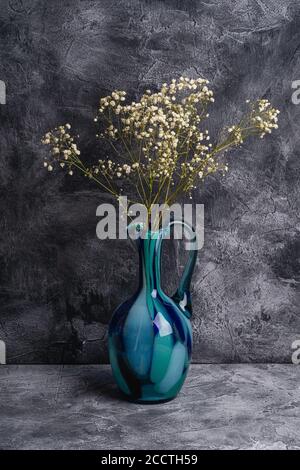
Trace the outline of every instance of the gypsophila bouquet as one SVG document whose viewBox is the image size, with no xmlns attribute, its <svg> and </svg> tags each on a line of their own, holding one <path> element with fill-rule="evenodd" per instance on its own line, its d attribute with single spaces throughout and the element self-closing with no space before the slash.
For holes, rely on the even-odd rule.
<svg viewBox="0 0 300 470">
<path fill-rule="evenodd" d="M 97 138 L 107 142 L 111 150 L 107 156 L 98 160 L 96 165 L 89 166 L 85 164 L 70 129 L 70 124 L 58 127 L 44 136 L 42 143 L 51 146 L 51 156 L 44 161 L 44 166 L 51 172 L 57 163 L 71 175 L 77 170 L 93 180 L 103 188 L 118 198 L 125 184 L 133 195 L 132 201 L 143 203 L 149 211 L 154 203 L 161 203 L 172 205 L 181 194 L 190 194 L 209 175 L 220 171 L 224 173 L 228 170 L 227 163 L 223 163 L 221 158 L 229 149 L 240 145 L 251 135 L 262 138 L 278 127 L 277 123 L 279 111 L 273 108 L 267 100 L 262 99 L 254 102 L 246 101 L 250 111 L 236 124 L 225 128 L 225 137 L 219 142 L 213 144 L 203 122 L 209 117 L 207 107 L 214 102 L 213 92 L 208 88 L 209 82 L 203 78 L 191 79 L 182 77 L 178 80 L 173 79 L 170 84 L 164 83 L 159 91 L 154 93 L 147 89 L 139 101 L 126 104 L 126 91 L 115 91 L 110 95 L 101 99 L 99 109 L 95 121 L 99 127 Z"/>
</svg>

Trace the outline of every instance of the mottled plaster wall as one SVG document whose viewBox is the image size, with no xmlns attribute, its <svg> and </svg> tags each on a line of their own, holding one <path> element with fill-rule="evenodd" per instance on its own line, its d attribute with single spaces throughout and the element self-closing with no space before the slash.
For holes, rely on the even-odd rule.
<svg viewBox="0 0 300 470">
<path fill-rule="evenodd" d="M 58 123 L 72 122 L 81 136 L 84 153 L 91 158 L 101 155 L 101 150 L 94 145 L 92 120 L 99 98 L 113 89 L 126 89 L 133 97 L 174 77 L 204 75 L 210 80 L 217 98 L 211 117 L 211 133 L 217 137 L 219 128 L 237 115 L 246 98 L 268 97 L 282 111 L 279 131 L 267 140 L 252 142 L 231 154 L 229 176 L 210 178 L 195 196 L 195 201 L 206 205 L 206 237 L 204 249 L 200 252 L 193 286 L 195 362 L 289 362 L 291 354 L 291 343 L 300 336 L 299 287 L 300 278 L 299 159 L 300 106 L 291 103 L 291 81 L 300 78 L 300 3 L 288 0 L 143 1 L 77 0 L 0 0 L 0 79 L 7 83 L 7 104 L 0 106 L 0 144 L 1 270 L 0 339 L 6 341 L 8 362 L 107 362 L 107 326 L 113 309 L 134 290 L 137 264 L 133 247 L 125 241 L 100 242 L 95 238 L 96 206 L 109 198 L 80 177 L 68 178 L 59 173 L 46 174 L 41 163 L 45 151 L 40 144 L 41 134 Z M 169 272 L 169 284 L 175 283 L 174 266 Z"/>
</svg>

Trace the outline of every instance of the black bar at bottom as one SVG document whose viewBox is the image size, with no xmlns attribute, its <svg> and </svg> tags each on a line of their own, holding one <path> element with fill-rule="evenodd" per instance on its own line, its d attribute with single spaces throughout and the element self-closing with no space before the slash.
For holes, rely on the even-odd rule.
<svg viewBox="0 0 300 470">
<path fill-rule="evenodd" d="M 5 468 L 3 464 L 5 460 L 9 463 L 19 462 L 23 465 L 29 462 L 49 465 L 59 463 L 61 464 L 65 462 L 69 464 L 73 463 L 77 465 L 86 465 L 90 463 L 95 464 L 104 468 L 118 465 L 122 467 L 135 469 L 147 465 L 161 465 L 190 466 L 205 465 L 231 463 L 235 461 L 240 462 L 246 459 L 247 464 L 256 463 L 271 463 L 272 458 L 276 458 L 277 466 L 281 463 L 286 467 L 288 461 L 288 457 L 294 457 L 297 451 L 267 450 L 258 451 L 256 450 L 220 450 L 174 450 L 115 450 L 111 451 L 107 450 L 94 450 L 88 451 L 82 450 L 46 450 L 42 451 L 26 450 L 2 450 L 0 453 L 1 468 Z"/>
</svg>

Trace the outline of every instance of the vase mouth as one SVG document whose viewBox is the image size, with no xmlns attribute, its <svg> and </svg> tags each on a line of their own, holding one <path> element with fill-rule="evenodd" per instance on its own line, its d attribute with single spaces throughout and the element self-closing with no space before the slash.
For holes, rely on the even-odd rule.
<svg viewBox="0 0 300 470">
<path fill-rule="evenodd" d="M 135 234 L 135 238 L 138 239 L 157 239 L 162 236 L 166 235 L 170 233 L 170 226 L 163 227 L 153 230 L 148 224 L 140 222 L 134 223 L 136 222 L 133 222 L 128 225 L 127 229 L 128 233 L 130 233 Z"/>
</svg>

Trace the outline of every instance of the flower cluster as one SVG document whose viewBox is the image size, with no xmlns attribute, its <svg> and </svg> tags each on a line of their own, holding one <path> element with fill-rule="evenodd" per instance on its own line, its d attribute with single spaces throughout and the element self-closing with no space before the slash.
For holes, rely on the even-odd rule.
<svg viewBox="0 0 300 470">
<path fill-rule="evenodd" d="M 66 167 L 68 171 L 69 175 L 73 175 L 73 170 L 77 165 L 80 161 L 79 159 L 80 151 L 69 132 L 71 128 L 71 124 L 65 124 L 67 125 L 60 126 L 52 131 L 47 133 L 42 140 L 42 143 L 46 145 L 50 145 L 52 148 L 50 153 L 50 157 L 44 161 L 44 166 L 49 170 L 47 171 L 52 171 L 55 163 L 59 163 L 62 168 Z"/>
<path fill-rule="evenodd" d="M 266 134 L 270 134 L 273 129 L 278 129 L 278 115 L 280 111 L 272 107 L 269 101 L 264 99 L 257 101 L 256 106 L 253 110 L 251 117 L 251 123 L 254 127 L 258 129 L 261 138 L 263 138 Z"/>
<path fill-rule="evenodd" d="M 278 129 L 278 118 L 279 110 L 273 108 L 268 100 L 261 99 L 251 104 L 249 100 L 245 101 L 250 105 L 250 112 L 244 121 L 238 125 L 234 125 L 227 130 L 231 136 L 231 139 L 238 145 L 243 143 L 248 136 L 258 134 L 262 139 L 266 134 L 270 134 L 273 129 Z"/>
<path fill-rule="evenodd" d="M 120 103 L 125 99 L 125 94 L 119 91 L 113 92 L 111 96 L 101 99 L 99 111 L 96 122 L 102 117 L 108 124 L 100 135 L 109 139 L 120 140 L 125 143 L 129 140 L 131 147 L 133 142 L 140 152 L 139 159 L 144 161 L 148 174 L 154 180 L 165 176 L 170 177 L 175 170 L 178 160 L 189 151 L 189 147 L 193 145 L 199 154 L 208 148 L 204 145 L 200 145 L 204 138 L 203 133 L 199 129 L 199 124 L 205 115 L 204 111 L 207 104 L 214 101 L 213 92 L 207 88 L 208 81 L 200 78 L 196 80 L 181 77 L 177 82 L 174 78 L 168 86 L 165 82 L 159 92 L 153 94 L 148 89 L 138 102 L 133 102 L 128 105 Z M 209 140 L 209 136 L 205 136 L 205 140 Z"/>
<path fill-rule="evenodd" d="M 209 115 L 207 111 L 208 105 L 214 102 L 213 92 L 209 88 L 209 82 L 203 78 L 193 79 L 182 77 L 178 80 L 174 79 L 168 84 L 164 83 L 159 91 L 152 93 L 149 89 L 141 96 L 140 100 L 126 103 L 126 92 L 117 90 L 107 97 L 102 98 L 95 121 L 99 127 L 97 137 L 106 141 L 111 146 L 112 154 L 99 160 L 97 164 L 89 168 L 80 159 L 80 152 L 70 133 L 70 125 L 61 126 L 46 134 L 42 142 L 51 146 L 51 158 L 43 163 L 51 172 L 56 161 L 71 174 L 77 168 L 114 194 L 118 195 L 118 189 L 114 188 L 114 180 L 126 178 L 137 194 L 139 200 L 149 207 L 156 202 L 173 203 L 179 194 L 189 193 L 207 176 L 220 170 L 224 172 L 228 170 L 227 164 L 222 163 L 219 156 L 231 148 L 240 145 L 251 135 L 263 137 L 278 127 L 277 123 L 279 111 L 271 107 L 269 101 L 262 99 L 252 103 L 248 99 L 249 111 L 239 122 L 228 128 L 224 140 L 213 145 L 208 131 L 202 123 Z"/>
<path fill-rule="evenodd" d="M 101 174 L 106 175 L 109 179 L 113 179 L 116 175 L 117 178 L 125 177 L 129 177 L 129 175 L 135 175 L 140 166 L 140 164 L 136 162 L 131 165 L 126 163 L 122 164 L 113 161 L 109 159 L 107 160 L 100 159 L 98 162 L 98 165 L 93 166 L 91 171 L 96 175 Z"/>
</svg>

